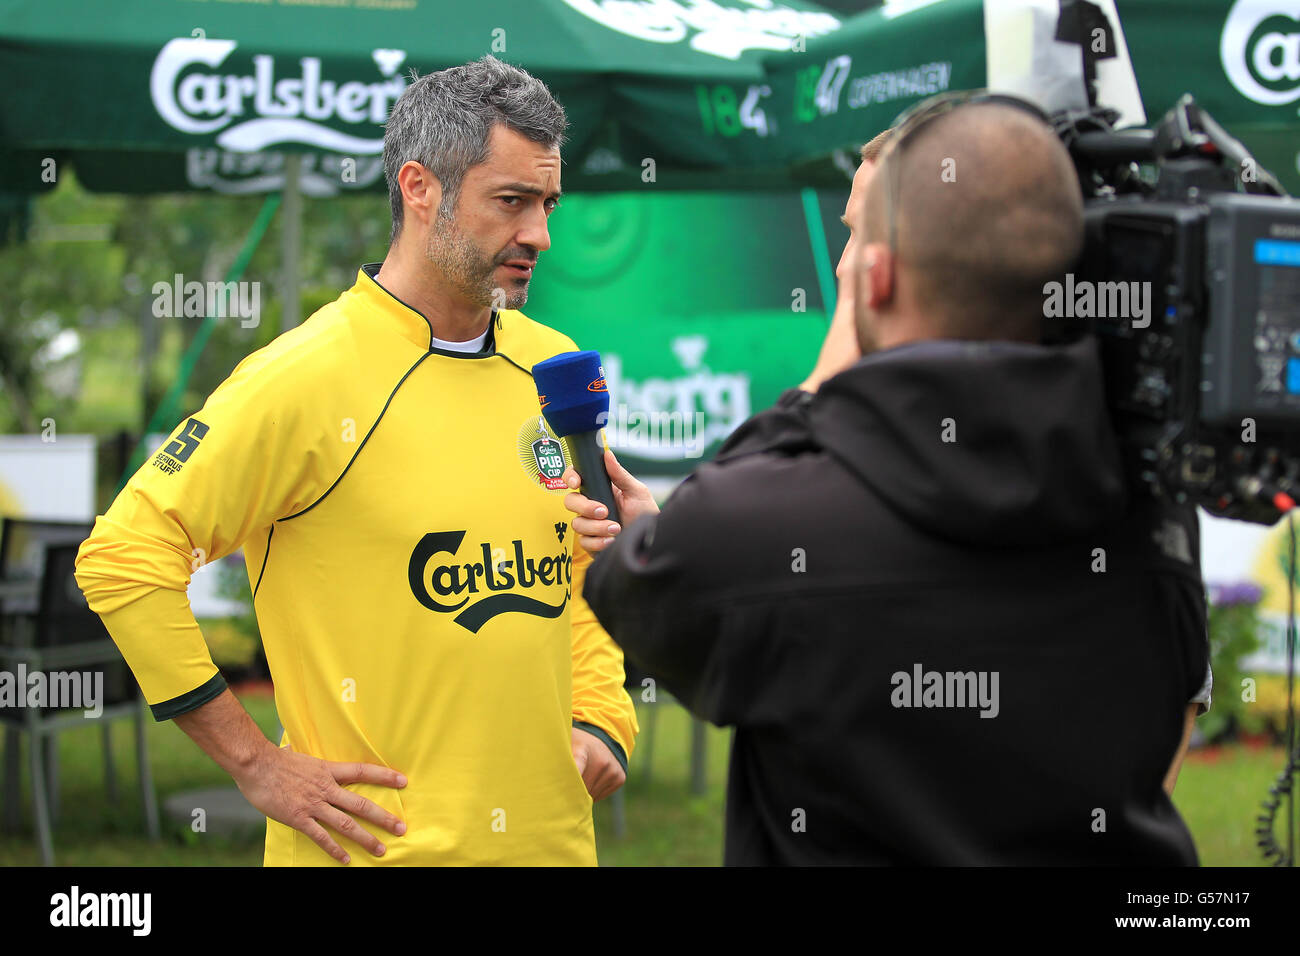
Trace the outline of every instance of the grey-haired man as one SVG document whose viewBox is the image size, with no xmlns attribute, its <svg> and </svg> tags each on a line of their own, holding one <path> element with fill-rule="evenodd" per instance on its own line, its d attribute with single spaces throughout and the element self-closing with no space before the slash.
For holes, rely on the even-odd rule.
<svg viewBox="0 0 1300 956">
<path fill-rule="evenodd" d="M 562 502 L 565 449 L 541 427 L 532 365 L 576 346 L 565 336 L 520 314 L 538 256 L 550 246 L 547 222 L 559 199 L 564 113 L 542 82 L 489 57 L 413 81 L 392 109 L 383 145 L 393 218 L 393 242 L 382 265 L 364 265 L 354 286 L 301 325 L 248 357 L 127 486 L 81 550 L 77 579 L 131 664 L 158 719 L 175 719 L 268 817 L 267 864 L 595 864 L 591 803 L 621 787 L 637 727 L 619 653 L 580 597 L 589 554 L 575 547 Z M 242 546 L 285 735 L 278 748 L 263 736 L 214 667 L 185 598 L 192 552 L 216 559 Z M 386 846 L 363 823 L 397 835 Z"/>
</svg>

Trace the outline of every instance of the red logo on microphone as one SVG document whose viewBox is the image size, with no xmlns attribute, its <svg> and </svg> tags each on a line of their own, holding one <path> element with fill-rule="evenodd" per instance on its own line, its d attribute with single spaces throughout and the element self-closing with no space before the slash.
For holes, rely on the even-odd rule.
<svg viewBox="0 0 1300 956">
<path fill-rule="evenodd" d="M 606 379 L 602 377 L 595 380 L 587 386 L 589 391 L 598 392 L 607 391 Z"/>
<path fill-rule="evenodd" d="M 539 398 L 540 407 L 544 409 L 547 406 L 548 402 L 545 395 L 539 394 L 538 398 Z"/>
</svg>

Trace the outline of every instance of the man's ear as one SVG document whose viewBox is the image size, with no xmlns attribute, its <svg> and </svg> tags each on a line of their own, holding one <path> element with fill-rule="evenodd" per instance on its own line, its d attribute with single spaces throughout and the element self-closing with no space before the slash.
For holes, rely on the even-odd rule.
<svg viewBox="0 0 1300 956">
<path fill-rule="evenodd" d="M 891 301 L 894 295 L 894 260 L 888 245 L 883 243 L 871 243 L 865 245 L 861 253 L 860 265 L 856 273 L 855 294 L 860 297 L 865 305 L 875 310 Z"/>
<path fill-rule="evenodd" d="M 414 216 L 426 225 L 435 215 L 441 199 L 441 187 L 439 181 L 426 167 L 413 160 L 405 163 L 398 172 L 398 182 L 408 213 Z"/>
</svg>

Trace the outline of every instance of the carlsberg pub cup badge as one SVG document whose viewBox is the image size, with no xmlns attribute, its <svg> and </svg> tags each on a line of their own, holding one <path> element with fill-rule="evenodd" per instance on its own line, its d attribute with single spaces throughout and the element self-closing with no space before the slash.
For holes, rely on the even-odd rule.
<svg viewBox="0 0 1300 956">
<path fill-rule="evenodd" d="M 519 435 L 519 448 L 521 463 L 526 471 L 547 490 L 568 490 L 562 477 L 567 465 L 567 459 L 561 439 L 550 434 L 542 416 L 536 416 L 524 422 Z"/>
</svg>

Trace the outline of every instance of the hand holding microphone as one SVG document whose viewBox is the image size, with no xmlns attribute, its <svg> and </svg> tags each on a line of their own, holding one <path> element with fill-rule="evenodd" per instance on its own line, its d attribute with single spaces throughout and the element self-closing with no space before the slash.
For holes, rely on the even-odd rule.
<svg viewBox="0 0 1300 956">
<path fill-rule="evenodd" d="M 609 397 L 598 352 L 591 351 L 564 353 L 537 364 L 532 369 L 545 421 L 557 435 L 568 438 L 578 471 L 568 468 L 563 477 L 569 487 L 582 490 L 565 496 L 565 507 L 576 515 L 572 523 L 580 545 L 593 554 L 608 546 L 621 529 L 645 514 L 657 514 L 659 509 L 649 489 L 627 472 L 604 446 L 600 433 L 609 416 Z"/>
<path fill-rule="evenodd" d="M 590 553 L 596 553 L 609 545 L 621 530 L 642 516 L 658 514 L 659 508 L 650 490 L 619 464 L 612 451 L 606 450 L 604 454 L 604 468 L 612 485 L 617 511 L 612 521 L 608 510 L 601 502 L 576 492 L 567 495 L 563 504 L 575 515 L 572 524 L 579 544 Z M 571 487 L 579 487 L 580 475 L 571 468 L 564 473 L 565 482 Z M 621 514 L 622 524 L 617 521 Z"/>
</svg>

